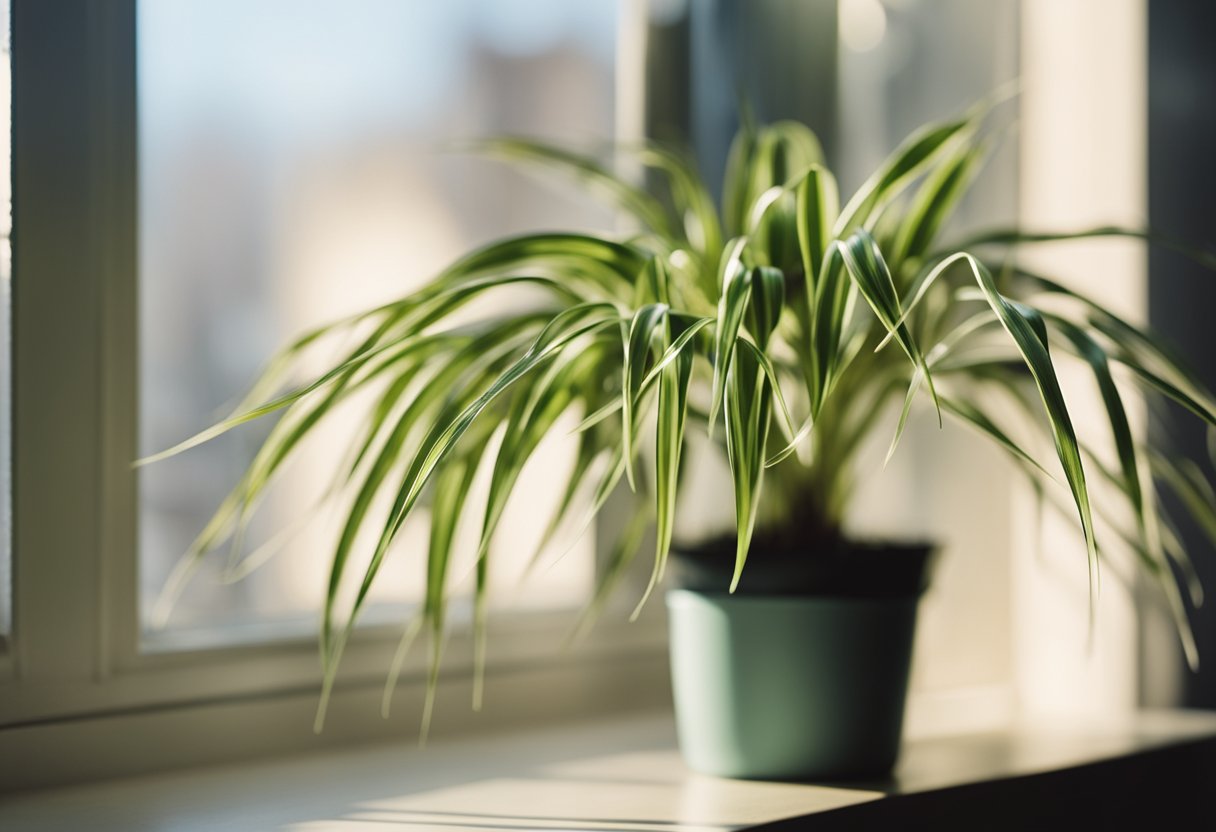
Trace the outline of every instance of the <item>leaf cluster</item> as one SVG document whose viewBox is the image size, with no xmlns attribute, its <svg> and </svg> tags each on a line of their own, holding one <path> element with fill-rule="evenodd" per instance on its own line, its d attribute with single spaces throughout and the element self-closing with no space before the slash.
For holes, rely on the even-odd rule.
<svg viewBox="0 0 1216 832">
<path fill-rule="evenodd" d="M 1082 530 L 1094 581 L 1107 539 L 1130 547 L 1166 593 L 1191 660 L 1195 659 L 1181 591 L 1201 600 L 1192 568 L 1158 494 L 1172 491 L 1216 542 L 1216 498 L 1200 467 L 1145 445 L 1129 425 L 1127 400 L 1133 394 L 1175 401 L 1216 429 L 1216 402 L 1207 387 L 1159 339 L 1056 280 L 1018 267 L 1013 248 L 1087 237 L 1146 236 L 1142 231 L 1107 228 L 1053 234 L 1005 228 L 951 243 L 941 237 L 992 148 L 990 105 L 983 103 L 956 118 L 927 126 L 906 139 L 843 206 L 814 133 L 793 121 L 742 129 L 731 149 L 720 210 L 687 157 L 652 143 L 615 151 L 665 184 L 658 197 L 617 175 L 602 160 L 518 138 L 486 142 L 484 152 L 570 176 L 631 219 L 637 229 L 629 236 L 545 233 L 504 239 L 467 254 L 414 294 L 301 336 L 278 355 L 251 396 L 232 417 L 154 459 L 183 451 L 255 418 L 280 415 L 250 467 L 187 555 L 168 594 L 177 590 L 194 561 L 243 529 L 259 498 L 303 440 L 340 403 L 369 388 L 376 396 L 333 483 L 345 519 L 332 556 L 321 638 L 327 692 L 350 634 L 401 528 L 425 497 L 432 507 L 424 602 L 406 637 L 430 633 L 432 696 L 450 598 L 452 553 L 460 516 L 480 518 L 475 581 L 477 644 L 484 645 L 485 605 L 495 532 L 522 471 L 544 438 L 572 413 L 577 453 L 546 539 L 573 522 L 581 530 L 623 479 L 637 496 L 635 517 L 607 562 L 590 611 L 598 610 L 652 524 L 656 541 L 647 598 L 663 577 L 672 540 L 688 430 L 704 431 L 725 452 L 733 482 L 737 537 L 733 590 L 743 577 L 757 524 L 838 534 L 856 485 L 858 451 L 890 408 L 899 414 L 888 457 L 894 453 L 917 400 L 970 427 L 1002 449 L 1045 501 L 1070 503 Z M 1060 355 L 1076 357 L 1091 374 L 1110 428 L 1101 436 L 1079 436 L 1056 371 Z M 451 323 L 469 303 L 528 286 L 539 300 L 525 309 L 487 314 L 470 326 Z M 349 344 L 330 370 L 283 392 L 307 349 L 337 339 Z M 1090 496 L 1094 477 L 1111 482 L 1122 504 L 1099 510 Z M 471 501 L 475 475 L 490 472 L 485 502 Z M 1010 423 L 1049 439 L 1053 461 Z M 371 555 L 352 573 L 352 553 L 363 545 Z M 351 608 L 339 609 L 341 589 L 355 587 Z M 1110 522 L 1100 546 L 1095 516 Z"/>
</svg>

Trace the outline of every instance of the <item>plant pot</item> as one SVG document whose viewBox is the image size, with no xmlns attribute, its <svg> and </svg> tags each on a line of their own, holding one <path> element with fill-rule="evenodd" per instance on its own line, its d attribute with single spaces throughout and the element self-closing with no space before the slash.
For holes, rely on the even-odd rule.
<svg viewBox="0 0 1216 832">
<path fill-rule="evenodd" d="M 738 594 L 682 588 L 668 592 L 672 676 L 680 747 L 690 769 L 725 777 L 773 779 L 818 779 L 879 776 L 889 772 L 898 756 L 917 609 L 930 549 L 919 547 L 885 557 L 902 557 L 901 568 L 911 562 L 916 580 L 901 591 L 887 584 L 879 594 L 847 593 L 849 580 L 837 581 L 834 594 Z M 864 575 L 866 570 L 848 563 L 844 571 Z"/>
</svg>

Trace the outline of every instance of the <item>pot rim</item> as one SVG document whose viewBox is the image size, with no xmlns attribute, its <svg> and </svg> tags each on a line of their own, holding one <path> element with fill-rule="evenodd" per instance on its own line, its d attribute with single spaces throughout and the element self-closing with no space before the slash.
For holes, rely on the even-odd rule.
<svg viewBox="0 0 1216 832">
<path fill-rule="evenodd" d="M 881 605 L 907 603 L 919 603 L 922 593 L 908 594 L 875 595 L 869 596 L 859 595 L 819 593 L 815 594 L 779 594 L 731 593 L 725 590 L 701 590 L 684 587 L 670 587 L 665 592 L 666 605 L 670 608 L 700 602 L 708 602 L 718 605 L 728 605 L 741 606 L 749 604 L 781 605 L 824 604 L 836 604 L 852 606 L 865 605 Z"/>
</svg>

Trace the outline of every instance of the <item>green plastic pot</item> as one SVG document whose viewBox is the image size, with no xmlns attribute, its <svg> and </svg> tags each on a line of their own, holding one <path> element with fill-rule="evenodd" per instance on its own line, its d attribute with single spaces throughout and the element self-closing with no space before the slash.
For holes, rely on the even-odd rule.
<svg viewBox="0 0 1216 832">
<path fill-rule="evenodd" d="M 695 771 L 724 777 L 770 779 L 821 779 L 882 776 L 892 769 L 899 750 L 919 592 L 899 597 L 826 597 L 787 595 L 743 595 L 676 589 L 668 593 L 671 661 L 679 743 L 688 766 Z"/>
</svg>

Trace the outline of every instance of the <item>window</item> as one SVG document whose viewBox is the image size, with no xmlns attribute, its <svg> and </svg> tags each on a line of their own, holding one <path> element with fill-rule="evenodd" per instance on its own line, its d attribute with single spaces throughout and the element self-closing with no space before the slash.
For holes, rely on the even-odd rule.
<svg viewBox="0 0 1216 832">
<path fill-rule="evenodd" d="M 397 274 L 424 276 L 449 257 L 483 238 L 544 223 L 601 225 L 610 219 L 574 203 L 568 192 L 511 173 L 494 163 L 432 152 L 437 140 L 533 127 L 569 140 L 602 141 L 613 127 L 615 3 L 571 4 L 231 3 L 106 2 L 63 5 L 17 0 L 13 4 L 14 272 L 23 276 L 14 295 L 14 568 L 12 656 L 0 658 L 0 759 L 23 762 L 0 770 L 3 786 L 51 782 L 383 735 L 378 702 L 403 616 L 392 608 L 394 628 L 368 627 L 348 646 L 322 737 L 310 731 L 320 686 L 315 639 L 314 588 L 280 596 L 277 574 L 274 605 L 255 582 L 234 590 L 196 581 L 166 639 L 145 639 L 145 601 L 256 437 L 193 455 L 151 471 L 144 503 L 132 460 L 197 428 L 242 388 L 276 342 L 309 321 L 372 299 L 331 278 L 342 265 L 357 267 L 378 297 L 408 290 Z M 531 598 L 496 619 L 488 650 L 487 708 L 476 724 L 608 710 L 662 695 L 661 629 L 606 620 L 576 652 L 559 650 L 576 619 Z M 417 731 L 426 656 L 418 650 L 402 676 L 396 731 Z M 421 48 L 439 47 L 455 87 L 415 84 L 411 42 L 424 30 Z M 472 646 L 467 635 L 454 631 L 445 651 L 445 678 L 456 691 L 469 686 Z M 588 578 L 586 563 L 563 576 L 556 567 L 543 597 L 573 607 Z M 467 696 L 446 696 L 437 713 L 437 731 L 474 720 Z M 258 311 L 251 322 L 225 306 L 223 286 Z M 561 108 L 536 111 L 536 91 L 563 95 Z M 383 61 L 398 72 L 371 89 L 370 70 Z M 340 80 L 310 61 L 332 49 Z M 137 72 L 137 56 L 165 70 L 157 79 Z M 316 71 L 305 79 L 281 77 L 288 64 Z M 279 62 L 256 62 L 259 48 L 278 50 Z M 299 513 L 286 494 L 275 519 Z M 158 32 L 174 60 L 154 49 Z M 366 38 L 369 56 L 354 48 L 351 39 Z M 157 316 L 184 323 L 166 332 Z M 192 498 L 174 505 L 160 490 Z M 235 112 L 246 134 L 223 120 Z"/>
<path fill-rule="evenodd" d="M 1008 576 L 1013 559 L 1011 493 L 1017 484 L 1001 453 L 969 431 L 948 422 L 942 431 L 931 413 L 919 412 L 909 421 L 909 436 L 880 475 L 871 475 L 858 506 L 884 505 L 884 511 L 859 510 L 853 520 L 856 526 L 880 537 L 906 535 L 911 531 L 944 544 L 931 591 L 921 606 L 912 683 L 914 709 L 951 711 L 956 718 L 960 704 L 978 717 L 997 719 L 1012 713 L 1014 625 Z M 842 192 L 851 192 L 879 165 L 890 149 L 928 118 L 942 118 L 1012 82 L 1019 74 L 1018 40 L 1009 34 L 1017 29 L 1021 4 L 1012 0 L 978 4 L 960 0 L 935 0 L 928 6 L 861 0 L 846 0 L 840 4 L 840 134 L 857 138 L 841 147 Z M 1017 136 L 1005 135 L 958 215 L 965 228 L 950 228 L 956 239 L 970 229 L 1015 225 L 1019 194 Z M 879 470 L 882 450 L 878 448 L 870 470 Z"/>
<path fill-rule="evenodd" d="M 585 144 L 608 136 L 618 121 L 679 123 L 723 146 L 735 107 L 728 63 L 757 87 L 810 59 L 839 63 L 840 86 L 817 97 L 817 105 L 839 110 L 846 130 L 880 137 L 874 146 L 850 139 L 842 177 L 858 173 L 910 125 L 953 109 L 1040 59 L 1016 26 L 1045 19 L 1047 3 L 849 0 L 841 46 L 808 56 L 779 3 L 652 4 L 650 27 L 686 25 L 692 36 L 642 72 L 644 38 L 621 44 L 637 65 L 615 66 L 615 15 L 630 14 L 629 38 L 648 28 L 639 3 L 481 0 L 442 3 L 135 0 L 61 4 L 13 0 L 13 366 L 13 604 L 0 567 L 0 616 L 11 617 L 11 651 L 0 659 L 0 760 L 21 760 L 21 771 L 0 769 L 0 785 L 41 782 L 383 735 L 376 707 L 394 640 L 381 628 L 366 629 L 349 647 L 324 738 L 308 733 L 319 683 L 312 629 L 325 548 L 323 532 L 302 528 L 283 554 L 238 586 L 223 586 L 223 552 L 189 586 L 166 632 L 148 633 L 148 612 L 165 576 L 256 445 L 259 427 L 136 475 L 129 462 L 189 435 L 241 393 L 274 346 L 304 325 L 403 291 L 456 253 L 487 237 L 542 224 L 603 225 L 609 218 L 491 162 L 434 151 L 438 140 L 524 130 Z M 1084 626 L 1056 653 L 1060 630 L 1018 629 L 1035 614 L 1015 552 L 1033 549 L 1004 505 L 958 533 L 976 543 L 952 562 L 923 618 L 922 637 L 935 654 L 919 669 L 923 692 L 975 685 L 999 688 L 987 716 L 1018 682 L 1056 678 L 1058 666 L 1080 666 Z M 578 655 L 557 652 L 573 619 L 538 607 L 537 598 L 573 602 L 589 576 L 576 570 L 554 579 L 491 630 L 491 671 L 500 667 L 505 720 L 657 703 L 665 697 L 662 629 L 606 620 Z M 899 467 L 906 455 L 886 477 L 883 511 L 931 531 L 983 488 L 1015 502 L 1006 475 L 927 487 Z M 1092 9 L 1066 30 L 1095 50 L 1112 78 L 1135 79 L 1136 20 Z M 317 471 L 300 469 L 266 505 L 264 525 L 251 529 L 250 552 L 310 511 L 328 448 L 321 447 Z M 1127 641 L 1115 638 L 1111 665 L 1093 666 L 1094 688 L 1121 698 L 1129 689 Z M 1017 172 L 1005 159 L 1000 175 L 1009 188 L 976 207 L 976 218 L 1006 219 Z M 417 595 L 416 571 L 406 568 L 383 602 L 390 621 Z M 447 651 L 454 690 L 467 685 L 468 645 L 457 633 Z M 1079 155 L 1069 138 L 1042 130 L 1061 123 L 1035 110 L 1042 147 Z M 831 41 L 835 4 L 822 4 L 798 24 Z M 421 688 L 420 664 L 409 669 L 400 695 L 414 705 Z M 985 629 L 959 627 L 956 603 L 981 611 Z M 464 702 L 444 702 L 438 719 L 469 725 Z M 1062 62 L 1075 59 L 1077 44 L 1067 37 L 1046 51 Z M 1022 667 L 1023 652 L 1051 657 L 1053 673 Z M 667 112 L 646 82 L 687 100 Z M 0 315 L 0 375 L 8 373 L 6 323 Z M 1051 83 L 1039 105 L 1061 92 L 1084 101 L 1086 93 Z M 781 41 L 781 56 L 750 60 L 768 40 Z M 564 102 L 550 110 L 533 107 L 538 89 Z M 708 71 L 684 90 L 688 63 Z M 947 465 L 970 447 L 959 443 L 937 461 Z M 1112 38 L 1090 25 L 1097 18 L 1120 28 Z M 664 60 L 682 63 L 685 75 L 659 73 Z M 105 755 L 72 752 L 99 746 L 132 750 Z M 994 527 L 1009 545 L 987 551 Z M 0 285 L 7 294 L 7 259 L 0 258 Z M 912 50 L 932 66 L 906 63 Z"/>
</svg>

